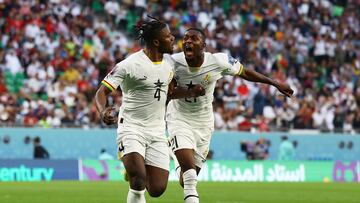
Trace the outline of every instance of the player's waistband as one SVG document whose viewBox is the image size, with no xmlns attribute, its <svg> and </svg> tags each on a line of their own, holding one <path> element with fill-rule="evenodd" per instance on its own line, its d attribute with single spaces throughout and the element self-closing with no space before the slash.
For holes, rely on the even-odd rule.
<svg viewBox="0 0 360 203">
<path fill-rule="evenodd" d="M 165 120 L 157 120 L 149 122 L 144 122 L 140 120 L 136 120 L 124 118 L 125 117 L 120 117 L 119 121 L 118 122 L 119 125 L 118 128 L 133 128 L 138 130 L 153 131 L 160 131 L 165 130 Z"/>
</svg>

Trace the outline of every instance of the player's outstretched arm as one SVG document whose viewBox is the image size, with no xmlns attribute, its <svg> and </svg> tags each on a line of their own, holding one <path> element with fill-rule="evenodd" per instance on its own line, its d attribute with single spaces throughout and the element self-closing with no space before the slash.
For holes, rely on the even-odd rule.
<svg viewBox="0 0 360 203">
<path fill-rule="evenodd" d="M 240 76 L 241 77 L 246 80 L 254 82 L 259 82 L 271 85 L 275 87 L 283 94 L 288 97 L 291 97 L 293 93 L 293 91 L 289 85 L 287 84 L 278 82 L 262 74 L 250 69 L 244 69 L 244 70 Z"/>
<path fill-rule="evenodd" d="M 176 82 L 174 79 L 169 86 L 168 97 L 168 99 L 176 99 L 196 97 L 205 95 L 205 89 L 202 85 L 198 84 L 193 87 L 194 88 L 188 89 L 187 89 L 176 86 Z"/>
<path fill-rule="evenodd" d="M 109 89 L 102 85 L 101 85 L 99 89 L 97 91 L 95 97 L 96 106 L 101 118 L 105 124 L 110 125 L 116 123 L 117 119 L 118 118 L 111 113 L 114 111 L 114 107 L 106 107 L 107 103 L 107 97 L 111 92 Z"/>
</svg>

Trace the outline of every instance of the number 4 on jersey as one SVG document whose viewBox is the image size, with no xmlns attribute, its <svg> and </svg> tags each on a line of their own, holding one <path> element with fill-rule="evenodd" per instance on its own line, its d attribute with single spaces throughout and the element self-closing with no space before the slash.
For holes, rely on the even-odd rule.
<svg viewBox="0 0 360 203">
<path fill-rule="evenodd" d="M 154 94 L 154 98 L 157 98 L 158 102 L 160 100 L 161 96 L 161 90 L 162 92 L 161 87 L 163 86 L 164 82 L 160 82 L 160 79 L 158 79 L 158 80 L 155 84 L 154 82 L 156 90 Z"/>
</svg>

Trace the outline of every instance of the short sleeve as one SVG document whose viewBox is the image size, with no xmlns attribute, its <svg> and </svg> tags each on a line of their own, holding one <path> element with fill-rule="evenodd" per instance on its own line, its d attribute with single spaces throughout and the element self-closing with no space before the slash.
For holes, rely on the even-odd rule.
<svg viewBox="0 0 360 203">
<path fill-rule="evenodd" d="M 236 59 L 229 55 L 224 53 L 218 53 L 214 55 L 217 61 L 217 62 L 220 67 L 222 71 L 221 74 L 224 75 L 231 75 L 233 76 L 242 74 L 244 70 L 244 66 Z"/>
<path fill-rule="evenodd" d="M 126 74 L 126 67 L 125 63 L 121 62 L 114 67 L 102 81 L 101 84 L 105 86 L 112 91 L 115 89 L 119 88 L 118 87 L 122 82 Z"/>
</svg>

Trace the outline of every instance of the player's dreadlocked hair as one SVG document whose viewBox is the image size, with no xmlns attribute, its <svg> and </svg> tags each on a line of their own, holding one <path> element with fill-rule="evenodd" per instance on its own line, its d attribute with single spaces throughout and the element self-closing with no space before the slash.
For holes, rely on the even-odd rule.
<svg viewBox="0 0 360 203">
<path fill-rule="evenodd" d="M 189 27 L 186 31 L 186 32 L 189 31 L 193 30 L 199 32 L 200 33 L 202 37 L 204 42 L 205 42 L 206 38 L 205 32 L 201 29 L 200 28 L 192 27 L 190 29 Z"/>
<path fill-rule="evenodd" d="M 150 19 L 142 22 L 141 23 L 141 24 L 136 27 L 137 32 L 138 30 L 138 35 L 137 39 L 142 40 L 144 41 L 146 45 L 151 45 L 153 39 L 155 39 L 158 35 L 159 37 L 159 31 L 166 27 L 167 26 L 166 23 L 165 23 L 154 17 L 149 15 L 146 16 Z"/>
</svg>

